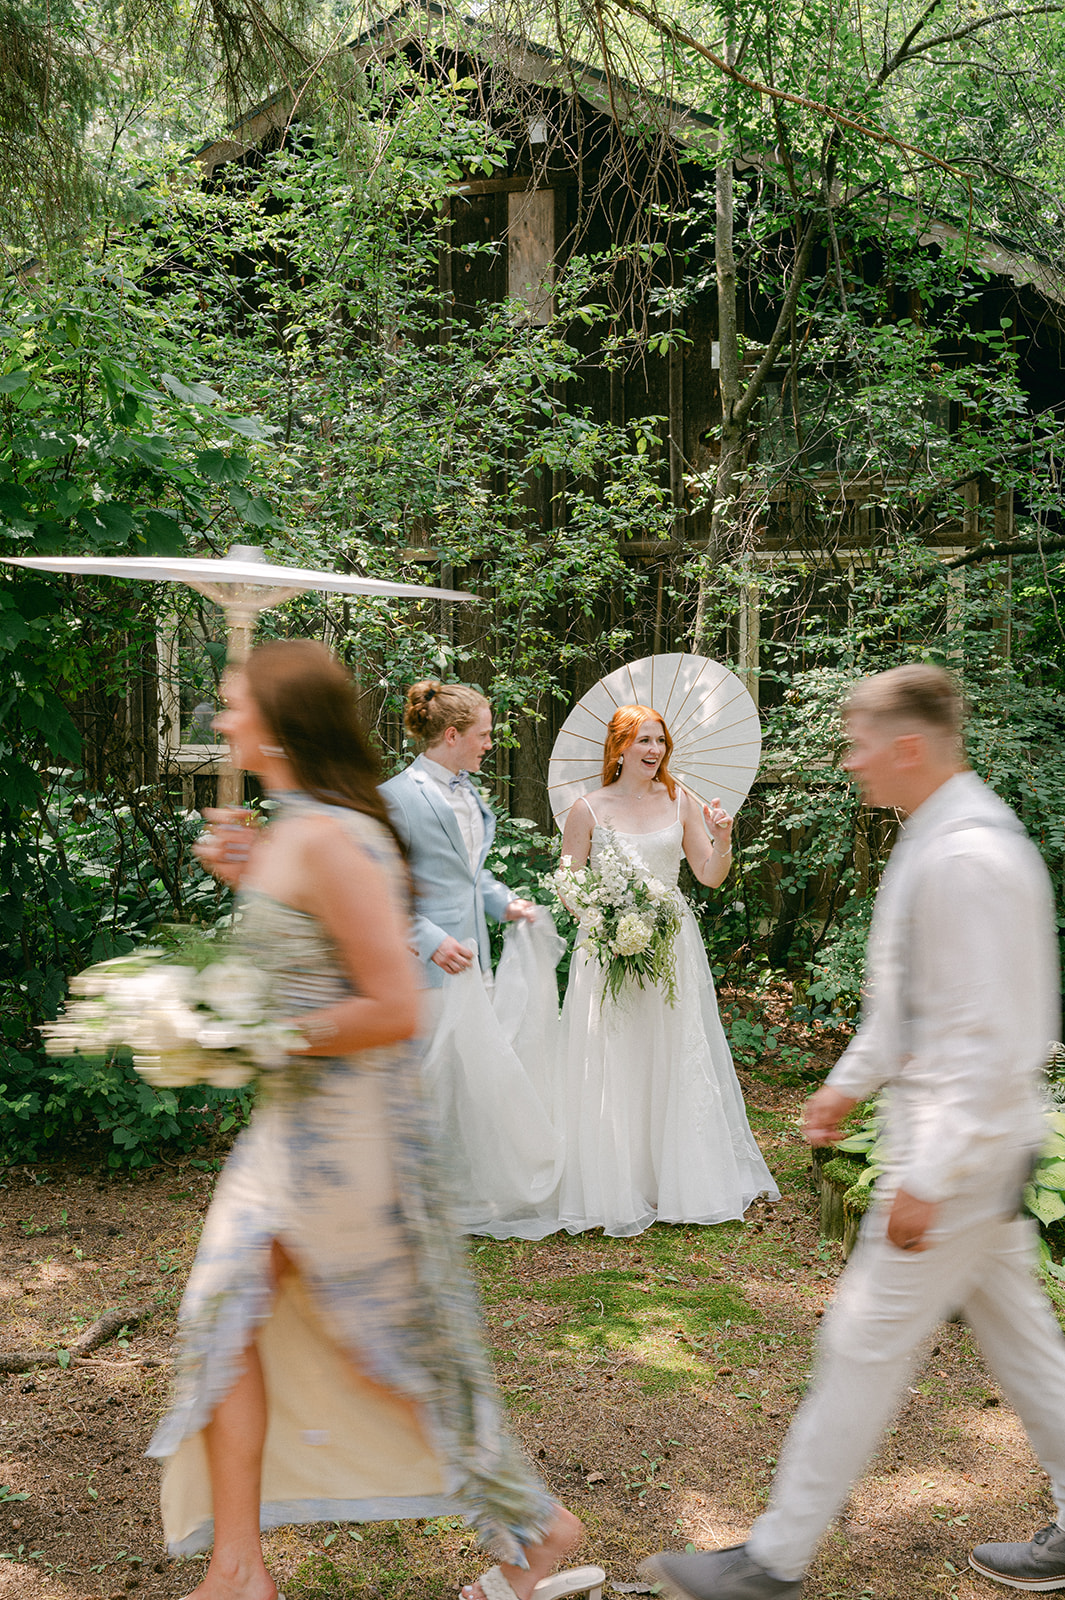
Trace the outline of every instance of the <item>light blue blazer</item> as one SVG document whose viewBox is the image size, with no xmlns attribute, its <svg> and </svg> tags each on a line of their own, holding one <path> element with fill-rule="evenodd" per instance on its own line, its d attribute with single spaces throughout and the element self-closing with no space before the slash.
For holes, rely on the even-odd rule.
<svg viewBox="0 0 1065 1600">
<path fill-rule="evenodd" d="M 491 961 L 487 917 L 502 921 L 513 894 L 483 866 L 497 826 L 494 814 L 477 794 L 485 825 L 484 843 L 476 867 L 472 867 L 454 812 L 419 757 L 406 769 L 381 787 L 395 829 L 406 848 L 414 881 L 415 909 L 412 936 L 418 957 L 425 964 L 427 987 L 442 987 L 445 973 L 429 959 L 448 934 L 469 948 L 476 947 L 482 971 L 490 971 Z"/>
</svg>

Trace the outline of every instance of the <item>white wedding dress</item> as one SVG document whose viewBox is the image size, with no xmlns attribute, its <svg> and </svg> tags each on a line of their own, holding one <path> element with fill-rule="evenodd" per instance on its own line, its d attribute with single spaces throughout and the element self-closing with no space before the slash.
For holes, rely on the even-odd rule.
<svg viewBox="0 0 1065 1600">
<path fill-rule="evenodd" d="M 711 971 L 693 912 L 686 906 L 676 941 L 676 999 L 672 1006 L 661 990 L 627 980 L 617 1001 L 604 996 L 604 970 L 595 957 L 580 945 L 574 953 L 562 1018 L 564 1163 L 558 1200 L 558 1226 L 572 1232 L 599 1227 L 615 1237 L 638 1234 L 655 1221 L 713 1224 L 741 1217 L 756 1195 L 779 1199 L 778 1190 L 754 1140 L 719 1015 Z M 597 822 L 592 834 L 591 863 L 608 839 L 645 873 L 672 887 L 677 884 L 682 853 L 683 825 L 679 818 L 666 828 L 638 835 L 607 831 Z"/>
</svg>

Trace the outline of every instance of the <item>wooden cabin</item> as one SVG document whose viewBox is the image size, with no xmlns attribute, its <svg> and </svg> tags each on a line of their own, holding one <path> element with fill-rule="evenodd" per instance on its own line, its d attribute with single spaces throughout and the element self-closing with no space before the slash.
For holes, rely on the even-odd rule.
<svg viewBox="0 0 1065 1600">
<path fill-rule="evenodd" d="M 704 476 L 713 469 L 720 404 L 712 241 L 692 236 L 680 214 L 688 197 L 711 180 L 713 126 L 691 108 L 662 95 L 655 100 L 656 147 L 622 131 L 649 101 L 647 93 L 536 45 L 491 35 L 468 20 L 460 39 L 436 0 L 412 0 L 351 45 L 355 59 L 366 69 L 401 54 L 425 78 L 468 82 L 471 100 L 511 142 L 505 171 L 455 181 L 441 232 L 437 289 L 456 327 L 477 319 L 484 305 L 511 299 L 534 325 L 550 319 L 555 275 L 572 253 L 601 253 L 642 236 L 644 202 L 653 191 L 662 215 L 653 241 L 664 248 L 648 273 L 620 272 L 614 287 L 617 331 L 636 324 L 652 335 L 670 331 L 671 315 L 656 309 L 655 291 L 679 283 L 686 264 L 703 260 L 708 287 L 684 305 L 682 342 L 640 351 L 623 371 L 600 360 L 604 330 L 575 325 L 566 334 L 586 358 L 572 399 L 599 419 L 617 423 L 653 415 L 661 419 L 661 471 L 675 510 L 672 537 L 656 542 L 617 536 L 626 557 L 645 573 L 645 602 L 634 619 L 631 655 L 690 648 L 691 612 L 670 600 L 681 567 L 708 544 L 709 520 Z M 755 575 L 760 564 L 846 567 L 867 561 L 883 535 L 882 485 L 815 469 L 768 494 L 744 554 Z M 985 276 L 972 332 L 1011 320 L 1020 378 L 1034 409 L 1065 403 L 1065 286 L 1049 267 L 999 240 L 971 241 L 971 262 Z M 994 481 L 968 484 L 961 515 L 930 522 L 924 534 L 948 563 L 980 544 L 1011 537 L 1018 508 Z M 521 728 L 520 749 L 499 752 L 504 793 L 513 811 L 546 823 L 546 759 L 566 707 L 551 705 Z M 281 95 L 248 113 L 225 139 L 205 145 L 196 155 L 207 181 L 215 181 L 290 135 L 291 104 Z M 760 613 L 759 585 L 751 581 L 734 628 L 715 647 L 738 662 L 755 697 L 759 694 L 759 641 L 774 624 Z M 771 455 L 788 368 L 784 362 L 770 377 L 752 440 L 752 464 Z M 755 363 L 775 313 L 754 282 L 741 294 L 741 330 Z M 552 527 L 560 498 L 548 475 L 528 487 L 529 538 Z M 935 252 L 961 235 L 949 220 L 928 221 L 914 216 L 914 247 Z M 573 698 L 616 662 L 596 659 L 594 651 L 571 683 Z M 437 581 L 440 564 L 428 540 L 405 553 Z M 882 267 L 874 247 L 862 245 L 862 272 L 873 282 Z M 448 569 L 447 581 L 477 589 L 477 572 Z M 189 768 L 180 743 L 168 745 L 163 764 Z M 493 242 L 492 253 L 465 254 L 464 244 Z M 753 152 L 737 169 L 757 174 L 760 158 Z M 912 316 L 920 308 L 900 298 L 898 316 Z"/>
</svg>

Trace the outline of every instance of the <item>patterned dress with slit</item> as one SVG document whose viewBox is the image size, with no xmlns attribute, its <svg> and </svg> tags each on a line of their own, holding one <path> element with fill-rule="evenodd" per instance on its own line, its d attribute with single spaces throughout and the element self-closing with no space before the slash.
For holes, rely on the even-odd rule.
<svg viewBox="0 0 1065 1600">
<path fill-rule="evenodd" d="M 261 1525 L 465 1515 L 497 1558 L 525 1565 L 521 1547 L 539 1539 L 552 1519 L 552 1501 L 507 1432 L 483 1344 L 477 1304 L 453 1221 L 420 1074 L 421 1046 L 410 1041 L 342 1057 L 290 1057 L 263 1077 L 256 1109 L 220 1176 L 180 1312 L 174 1399 L 148 1450 L 167 1462 L 162 1489 L 163 1525 L 171 1554 L 199 1553 L 212 1542 L 212 1500 L 203 1429 L 243 1371 L 243 1352 L 256 1340 L 266 1378 L 268 1421 L 262 1470 Z M 336 1002 L 354 992 L 332 940 L 319 920 L 256 891 L 242 895 L 239 939 L 243 954 L 274 977 L 276 1015 L 291 1016 Z M 398 899 L 405 893 L 402 864 L 392 840 L 378 822 L 349 810 L 294 795 L 284 797 L 281 815 L 326 812 L 388 874 Z M 271 1246 L 276 1239 L 293 1265 L 274 1294 L 270 1273 Z"/>
</svg>

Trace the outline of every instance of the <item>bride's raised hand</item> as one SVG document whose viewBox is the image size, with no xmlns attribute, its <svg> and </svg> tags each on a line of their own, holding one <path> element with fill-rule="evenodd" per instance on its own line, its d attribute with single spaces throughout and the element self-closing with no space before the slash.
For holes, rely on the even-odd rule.
<svg viewBox="0 0 1065 1600">
<path fill-rule="evenodd" d="M 722 855 L 727 855 L 731 852 L 734 818 L 723 809 L 719 798 L 714 797 L 709 805 L 703 805 L 703 815 L 707 830 L 713 842 L 715 850 Z"/>
</svg>

